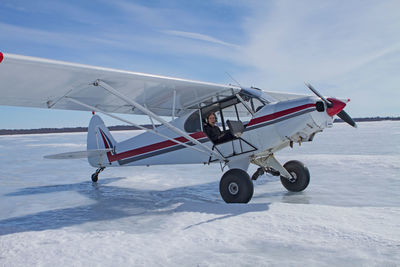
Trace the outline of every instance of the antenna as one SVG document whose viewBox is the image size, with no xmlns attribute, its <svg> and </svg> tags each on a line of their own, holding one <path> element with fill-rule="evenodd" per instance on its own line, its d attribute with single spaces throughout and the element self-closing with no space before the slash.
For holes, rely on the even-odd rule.
<svg viewBox="0 0 400 267">
<path fill-rule="evenodd" d="M 236 80 L 226 71 L 225 72 L 237 85 L 241 88 L 243 88 L 240 83 Z"/>
</svg>

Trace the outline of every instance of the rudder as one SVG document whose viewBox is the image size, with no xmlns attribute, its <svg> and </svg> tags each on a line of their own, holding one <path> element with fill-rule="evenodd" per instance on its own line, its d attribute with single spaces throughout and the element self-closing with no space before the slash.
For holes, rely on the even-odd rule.
<svg viewBox="0 0 400 267">
<path fill-rule="evenodd" d="M 116 142 L 112 136 L 108 129 L 105 125 L 103 120 L 97 115 L 94 115 L 91 120 L 88 127 L 87 142 L 87 151 L 93 150 L 114 149 Z M 99 157 L 96 156 L 92 157 L 88 157 L 89 163 L 94 167 L 104 167 L 112 165 L 109 160 L 109 154 Z"/>
</svg>

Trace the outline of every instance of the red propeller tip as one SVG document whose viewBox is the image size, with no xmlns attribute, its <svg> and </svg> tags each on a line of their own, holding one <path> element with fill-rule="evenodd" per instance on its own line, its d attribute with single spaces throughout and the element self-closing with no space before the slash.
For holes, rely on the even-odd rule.
<svg viewBox="0 0 400 267">
<path fill-rule="evenodd" d="M 3 61 L 4 57 L 3 53 L 1 51 L 0 53 L 0 63 Z"/>
</svg>

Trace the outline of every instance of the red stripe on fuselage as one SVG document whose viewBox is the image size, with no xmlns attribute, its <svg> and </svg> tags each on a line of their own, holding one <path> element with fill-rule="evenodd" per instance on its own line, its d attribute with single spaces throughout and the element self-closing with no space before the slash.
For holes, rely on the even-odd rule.
<svg viewBox="0 0 400 267">
<path fill-rule="evenodd" d="M 307 104 L 284 110 L 271 114 L 256 118 L 252 119 L 247 126 L 247 127 L 264 122 L 276 119 L 283 116 L 288 115 L 292 113 L 300 111 L 311 107 L 315 107 L 315 104 Z"/>
<path fill-rule="evenodd" d="M 142 154 L 169 147 L 179 144 L 170 140 L 166 140 L 166 141 L 161 142 L 150 145 L 143 147 L 138 148 L 117 154 L 112 155 L 111 152 L 108 156 L 109 161 L 111 162 L 120 160 L 128 158 Z M 206 135 L 202 132 L 198 132 L 189 135 L 194 139 L 198 139 L 206 137 Z M 190 141 L 184 137 L 178 137 L 173 139 L 183 143 Z M 103 137 L 103 141 L 105 141 L 104 139 Z"/>
</svg>

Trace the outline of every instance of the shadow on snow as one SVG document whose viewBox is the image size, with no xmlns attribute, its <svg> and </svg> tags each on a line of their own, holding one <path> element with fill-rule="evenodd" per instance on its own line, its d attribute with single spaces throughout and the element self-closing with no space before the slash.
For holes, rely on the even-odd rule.
<svg viewBox="0 0 400 267">
<path fill-rule="evenodd" d="M 38 231 L 56 229 L 91 222 L 112 220 L 143 215 L 157 215 L 170 214 L 178 212 L 196 212 L 222 216 L 189 226 L 184 229 L 195 226 L 251 212 L 259 212 L 268 210 L 269 204 L 264 203 L 248 204 L 225 204 L 220 198 L 217 182 L 158 191 L 152 190 L 142 190 L 113 186 L 108 184 L 126 178 L 107 178 L 101 180 L 96 184 L 89 182 L 84 182 L 72 184 L 30 187 L 5 195 L 8 197 L 52 193 L 70 191 L 75 191 L 95 201 L 93 204 L 76 207 L 45 211 L 18 217 L 5 219 L 0 221 L 0 235 L 31 231 Z"/>
</svg>

